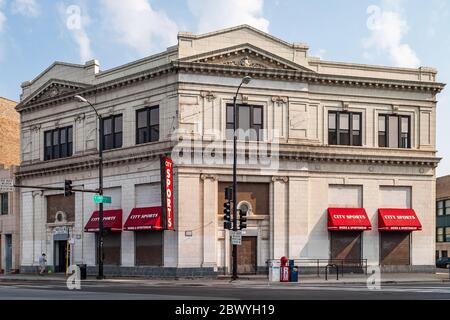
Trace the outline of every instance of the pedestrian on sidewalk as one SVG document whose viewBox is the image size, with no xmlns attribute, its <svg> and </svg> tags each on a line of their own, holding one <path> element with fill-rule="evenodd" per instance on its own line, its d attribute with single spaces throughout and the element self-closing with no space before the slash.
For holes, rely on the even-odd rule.
<svg viewBox="0 0 450 320">
<path fill-rule="evenodd" d="M 42 275 L 46 272 L 47 263 L 46 254 L 44 253 L 41 254 L 43 255 L 39 258 L 39 262 L 40 270 L 39 274 Z"/>
</svg>

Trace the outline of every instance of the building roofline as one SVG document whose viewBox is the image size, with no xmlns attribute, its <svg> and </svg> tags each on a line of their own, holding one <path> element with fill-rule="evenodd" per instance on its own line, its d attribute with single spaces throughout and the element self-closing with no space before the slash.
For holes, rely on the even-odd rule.
<svg viewBox="0 0 450 320">
<path fill-rule="evenodd" d="M 18 102 L 8 98 L 1 96 L 0 97 L 0 101 L 1 99 L 6 100 L 10 102 L 12 102 L 16 104 L 18 104 Z"/>
</svg>

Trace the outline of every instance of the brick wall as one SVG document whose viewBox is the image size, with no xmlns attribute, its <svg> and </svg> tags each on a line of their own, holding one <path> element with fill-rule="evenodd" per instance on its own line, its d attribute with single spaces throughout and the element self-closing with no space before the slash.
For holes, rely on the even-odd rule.
<svg viewBox="0 0 450 320">
<path fill-rule="evenodd" d="M 6 165 L 6 166 L 17 165 L 20 163 L 20 148 L 19 150 L 20 142 L 20 124 L 20 118 L 19 114 L 15 110 L 16 102 L 11 101 L 0 97 L 0 163 Z"/>
<path fill-rule="evenodd" d="M 445 176 L 443 177 L 437 178 L 436 183 L 436 199 L 443 199 L 450 198 L 450 174 L 449 176 Z"/>
</svg>

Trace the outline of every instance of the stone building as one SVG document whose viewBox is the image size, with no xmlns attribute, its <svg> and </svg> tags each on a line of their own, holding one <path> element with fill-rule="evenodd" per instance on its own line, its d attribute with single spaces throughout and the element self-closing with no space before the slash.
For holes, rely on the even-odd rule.
<svg viewBox="0 0 450 320">
<path fill-rule="evenodd" d="M 20 232 L 19 220 L 20 216 L 19 211 L 19 192 L 0 192 L 0 273 L 6 273 L 17 272 L 20 268 Z M 19 150 L 20 146 L 19 139 L 20 135 L 19 124 L 19 115 L 15 110 L 16 102 L 0 97 L 0 179 L 14 179 L 15 166 L 19 164 L 20 160 Z"/>
<path fill-rule="evenodd" d="M 265 270 L 267 261 L 285 256 L 294 259 L 340 259 L 351 261 L 366 259 L 370 265 L 381 265 L 384 270 L 431 270 L 434 265 L 435 223 L 435 169 L 439 161 L 436 157 L 435 138 L 436 95 L 445 87 L 436 80 L 437 71 L 431 68 L 396 68 L 326 61 L 309 56 L 307 44 L 289 43 L 248 26 L 244 25 L 201 35 L 179 33 L 178 44 L 161 53 L 103 72 L 95 60 L 82 65 L 56 62 L 34 79 L 22 85 L 23 93 L 17 109 L 21 115 L 22 130 L 21 167 L 18 176 L 23 184 L 61 187 L 65 179 L 73 180 L 77 188 L 95 189 L 97 185 L 97 118 L 89 106 L 74 99 L 74 95 L 81 95 L 94 104 L 104 119 L 103 138 L 106 146 L 105 193 L 113 198 L 107 206 L 110 231 L 105 238 L 106 274 L 212 275 L 230 272 L 231 258 L 230 232 L 223 227 L 224 188 L 232 182 L 229 130 L 233 123 L 233 99 L 243 76 L 252 76 L 252 81 L 242 87 L 237 100 L 239 129 L 251 130 L 246 143 L 239 143 L 238 205 L 249 209 L 248 226 L 238 253 L 240 272 L 253 273 Z M 70 256 L 70 263 L 87 263 L 91 273 L 96 264 L 96 232 L 87 225 L 94 221 L 97 208 L 89 194 L 78 193 L 66 198 L 59 192 L 21 190 L 22 270 L 35 270 L 40 253 L 46 252 L 56 271 L 63 271 L 64 256 Z M 161 208 L 160 155 L 170 155 L 174 160 L 174 231 L 160 231 L 160 219 L 154 219 L 146 230 L 129 230 L 126 226 L 132 212 Z"/>
</svg>

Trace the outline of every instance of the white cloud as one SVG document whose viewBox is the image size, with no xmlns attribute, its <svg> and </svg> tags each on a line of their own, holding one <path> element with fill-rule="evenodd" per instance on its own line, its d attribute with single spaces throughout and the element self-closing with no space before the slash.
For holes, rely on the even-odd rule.
<svg viewBox="0 0 450 320">
<path fill-rule="evenodd" d="M 3 32 L 6 21 L 6 17 L 4 13 L 1 10 L 3 6 L 4 2 L 4 0 L 0 0 L 0 33 Z"/>
<path fill-rule="evenodd" d="M 36 17 L 40 15 L 40 10 L 39 6 L 36 2 L 35 0 L 14 0 L 12 4 L 12 12 L 15 14 L 19 14 L 30 17 Z"/>
<path fill-rule="evenodd" d="M 208 32 L 223 28 L 231 27 L 242 24 L 247 24 L 252 26 L 265 32 L 268 32 L 269 26 L 269 21 L 263 17 L 263 8 L 264 0 L 188 0 L 188 5 L 190 10 L 198 19 L 198 32 Z"/>
<path fill-rule="evenodd" d="M 125 1 L 107 0 L 101 0 L 103 18 L 104 22 L 112 32 L 111 36 L 115 36 L 116 40 L 136 50 L 138 54 L 145 55 L 165 47 L 176 44 L 177 40 L 178 27 L 176 23 L 169 18 L 163 10 L 154 10 L 148 0 L 129 0 Z"/>
<path fill-rule="evenodd" d="M 61 3 L 59 6 L 59 10 L 61 14 L 64 19 L 64 24 L 66 28 L 70 33 L 73 39 L 78 46 L 81 63 L 84 63 L 89 60 L 93 59 L 94 55 L 91 48 L 91 42 L 86 30 L 86 26 L 88 25 L 90 20 L 89 16 L 84 9 L 77 5 L 71 5 L 67 7 Z"/>
<path fill-rule="evenodd" d="M 409 28 L 407 21 L 402 15 L 399 1 L 384 0 L 382 8 L 375 6 L 369 6 L 367 10 L 369 17 L 367 21 L 367 26 L 371 32 L 371 36 L 363 41 L 363 45 L 366 50 L 374 49 L 378 55 L 383 54 L 387 54 L 392 63 L 396 66 L 403 67 L 416 67 L 420 66 L 420 61 L 416 53 L 408 44 L 404 43 L 404 36 L 408 34 Z"/>
<path fill-rule="evenodd" d="M 320 49 L 312 55 L 315 57 L 317 57 L 321 59 L 324 59 L 325 54 L 326 56 L 327 51 L 324 49 Z"/>
</svg>

